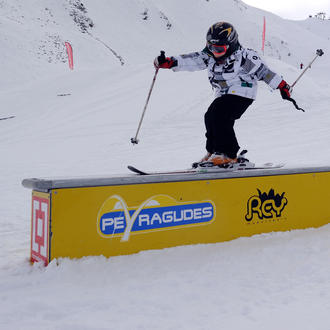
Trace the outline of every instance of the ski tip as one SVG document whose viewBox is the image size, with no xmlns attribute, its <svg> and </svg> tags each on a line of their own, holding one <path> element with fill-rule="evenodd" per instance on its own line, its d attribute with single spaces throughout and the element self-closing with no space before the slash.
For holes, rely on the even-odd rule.
<svg viewBox="0 0 330 330">
<path fill-rule="evenodd" d="M 133 166 L 129 165 L 126 167 L 131 171 L 137 174 L 142 175 L 147 175 L 147 173 L 140 170 Z"/>
<path fill-rule="evenodd" d="M 276 169 L 284 167 L 287 164 L 283 163 L 276 163 L 268 162 L 270 163 L 265 163 L 261 165 L 257 165 L 256 164 L 255 169 Z"/>
<path fill-rule="evenodd" d="M 285 166 L 285 163 L 266 163 L 265 165 L 271 164 L 268 166 L 276 168 L 280 168 Z"/>
</svg>

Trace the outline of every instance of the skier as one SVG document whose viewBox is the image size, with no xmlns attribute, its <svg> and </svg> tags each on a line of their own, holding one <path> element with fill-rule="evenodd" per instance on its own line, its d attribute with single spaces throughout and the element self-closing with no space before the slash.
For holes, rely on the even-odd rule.
<svg viewBox="0 0 330 330">
<path fill-rule="evenodd" d="M 176 71 L 194 71 L 207 69 L 209 80 L 215 92 L 215 97 L 204 116 L 206 131 L 206 146 L 207 154 L 198 162 L 192 166 L 227 166 L 238 162 L 237 153 L 240 148 L 235 134 L 234 127 L 235 120 L 239 119 L 256 98 L 257 86 L 257 81 L 262 80 L 273 89 L 279 89 L 283 99 L 290 99 L 290 87 L 282 77 L 269 69 L 254 50 L 245 48 L 240 45 L 237 32 L 231 23 L 219 22 L 212 25 L 209 29 L 206 36 L 206 46 L 202 51 L 170 57 L 165 57 L 164 52 L 153 61 L 156 68 L 169 69 Z"/>
</svg>

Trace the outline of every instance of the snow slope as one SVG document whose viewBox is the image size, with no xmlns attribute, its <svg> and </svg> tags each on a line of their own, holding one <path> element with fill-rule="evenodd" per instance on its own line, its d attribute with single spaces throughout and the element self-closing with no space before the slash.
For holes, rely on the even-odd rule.
<svg viewBox="0 0 330 330">
<path fill-rule="evenodd" d="M 216 21 L 227 20 L 236 25 L 243 45 L 260 50 L 263 15 L 267 21 L 267 39 L 265 57 L 267 64 L 291 83 L 300 74 L 299 63 L 309 63 L 318 48 L 322 48 L 325 52 L 296 86 L 294 96 L 306 113 L 300 112 L 261 82 L 257 100 L 236 125 L 238 137 L 242 147 L 249 149 L 249 156 L 254 162 L 285 161 L 287 167 L 330 165 L 329 105 L 330 99 L 329 22 L 312 19 L 302 22 L 284 20 L 277 16 L 248 6 L 238 0 L 206 1 L 198 0 L 164 1 L 159 0 L 85 1 L 83 8 L 78 0 L 63 0 L 2 0 L 0 4 L 0 62 L 2 77 L 0 81 L 1 117 L 16 115 L 14 119 L 0 121 L 1 186 L 0 213 L 0 327 L 6 329 L 299 329 L 330 329 L 330 285 L 329 274 L 330 242 L 330 225 L 317 229 L 262 235 L 219 244 L 180 247 L 108 259 L 98 257 L 52 262 L 46 269 L 28 263 L 30 232 L 30 204 L 31 192 L 21 187 L 21 180 L 28 177 L 70 176 L 126 174 L 126 165 L 130 162 L 147 170 L 156 169 L 184 168 L 204 154 L 203 115 L 213 97 L 205 72 L 179 73 L 164 70 L 159 73 L 140 134 L 140 143 L 136 146 L 130 145 L 130 139 L 135 133 L 154 72 L 152 60 L 162 48 L 170 55 L 203 49 L 206 29 Z M 75 70 L 69 71 L 64 46 L 66 39 L 73 43 Z"/>
</svg>

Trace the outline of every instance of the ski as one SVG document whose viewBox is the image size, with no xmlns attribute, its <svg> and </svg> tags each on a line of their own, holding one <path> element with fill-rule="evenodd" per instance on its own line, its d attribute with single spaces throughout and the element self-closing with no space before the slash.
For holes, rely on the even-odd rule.
<svg viewBox="0 0 330 330">
<path fill-rule="evenodd" d="M 226 168 L 220 167 L 200 167 L 183 170 L 165 171 L 161 171 L 149 172 L 141 170 L 133 166 L 129 165 L 127 167 L 128 169 L 136 174 L 141 175 L 167 175 L 182 174 L 197 173 L 195 174 L 204 173 L 225 173 L 229 172 L 250 171 L 257 170 L 276 169 L 284 167 L 285 163 L 280 163 L 276 164 L 272 163 L 267 163 L 252 167 L 246 167 L 242 166 Z"/>
<path fill-rule="evenodd" d="M 158 174 L 162 175 L 169 174 L 180 174 L 191 173 L 195 173 L 199 171 L 197 169 L 193 169 L 179 170 L 168 171 L 150 172 L 146 172 L 139 169 L 133 166 L 129 165 L 127 167 L 128 169 L 136 174 L 143 175 L 151 175 Z"/>
<path fill-rule="evenodd" d="M 11 119 L 16 117 L 14 116 L 9 116 L 7 117 L 0 117 L 0 120 L 6 120 Z"/>
</svg>

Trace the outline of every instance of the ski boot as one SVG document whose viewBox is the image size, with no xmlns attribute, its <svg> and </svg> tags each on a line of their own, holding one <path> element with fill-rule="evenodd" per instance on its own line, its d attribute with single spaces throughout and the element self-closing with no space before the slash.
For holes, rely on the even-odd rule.
<svg viewBox="0 0 330 330">
<path fill-rule="evenodd" d="M 208 152 L 207 153 L 200 161 L 192 163 L 192 168 L 196 168 L 198 167 L 200 163 L 205 162 L 210 158 L 212 154 Z"/>
<path fill-rule="evenodd" d="M 231 158 L 226 155 L 223 153 L 215 153 L 213 154 L 205 161 L 197 163 L 196 167 L 194 168 L 215 168 L 234 169 L 238 169 L 251 168 L 255 166 L 255 164 L 250 162 L 247 158 L 243 157 L 247 152 L 247 150 L 242 150 L 237 157 L 238 158 Z"/>
<path fill-rule="evenodd" d="M 233 164 L 237 163 L 237 158 L 231 158 L 226 155 L 227 154 L 221 153 L 215 153 L 210 156 L 207 161 L 202 162 L 198 164 L 198 167 L 202 167 L 203 168 L 207 167 L 207 168 L 211 167 L 230 168 Z"/>
</svg>

